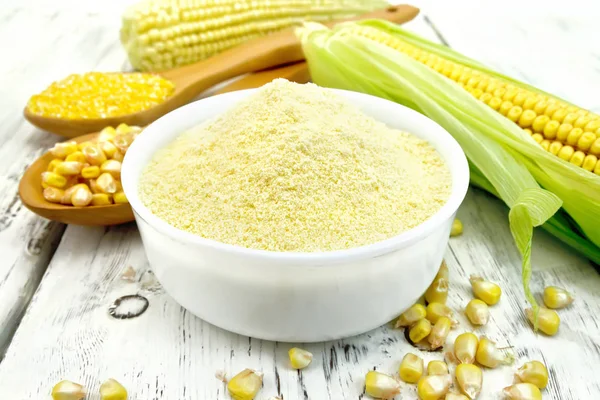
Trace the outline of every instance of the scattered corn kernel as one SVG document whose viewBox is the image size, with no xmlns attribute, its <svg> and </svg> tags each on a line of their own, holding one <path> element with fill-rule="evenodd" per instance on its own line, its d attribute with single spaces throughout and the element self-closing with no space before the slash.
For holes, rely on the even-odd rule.
<svg viewBox="0 0 600 400">
<path fill-rule="evenodd" d="M 442 317 L 446 317 L 450 319 L 454 327 L 458 323 L 454 319 L 453 311 L 447 306 L 441 303 L 433 302 L 434 303 L 429 303 L 426 309 L 426 317 L 430 322 L 434 324 Z"/>
<path fill-rule="evenodd" d="M 52 203 L 61 203 L 62 199 L 64 195 L 64 191 L 63 190 L 52 187 L 48 187 L 43 190 L 43 197 L 48 201 Z"/>
<path fill-rule="evenodd" d="M 112 73 L 91 72 L 83 74 L 73 74 L 62 80 L 53 83 L 42 92 L 31 97 L 27 105 L 28 111 L 34 114 L 49 117 L 73 120 L 78 119 L 89 119 L 114 117 L 133 113 L 148 109 L 165 101 L 174 91 L 174 84 L 158 75 L 143 73 Z"/>
<path fill-rule="evenodd" d="M 114 160 L 106 160 L 100 167 L 100 171 L 103 173 L 108 173 L 112 175 L 115 179 L 119 179 L 120 178 L 121 170 L 121 162 Z"/>
<path fill-rule="evenodd" d="M 470 399 L 466 396 L 462 394 L 453 393 L 450 393 L 446 394 L 445 400 L 468 400 Z"/>
<path fill-rule="evenodd" d="M 538 329 L 547 335 L 551 336 L 555 335 L 558 331 L 560 323 L 560 318 L 557 312 L 553 310 L 541 307 L 540 306 L 538 314 L 538 323 L 537 325 Z M 534 315 L 533 309 L 527 308 L 525 312 L 530 322 L 535 326 Z"/>
<path fill-rule="evenodd" d="M 543 297 L 544 303 L 547 308 L 554 309 L 558 309 L 563 308 L 571 304 L 574 300 L 573 296 L 570 293 L 563 289 L 555 286 L 549 286 L 544 289 Z"/>
<path fill-rule="evenodd" d="M 81 172 L 81 176 L 86 179 L 90 179 L 97 178 L 100 174 L 100 167 L 96 166 L 87 166 L 89 167 L 84 167 Z"/>
<path fill-rule="evenodd" d="M 442 260 L 442 262 L 434 280 L 443 279 L 447 281 L 449 280 L 449 270 L 445 260 Z"/>
<path fill-rule="evenodd" d="M 400 383 L 390 376 L 376 371 L 370 371 L 366 374 L 365 381 L 365 392 L 370 396 L 379 399 L 391 399 L 400 393 Z"/>
<path fill-rule="evenodd" d="M 539 388 L 532 384 L 528 383 L 518 383 L 511 386 L 504 388 L 503 391 L 506 400 L 541 400 L 542 396 Z"/>
<path fill-rule="evenodd" d="M 445 304 L 447 300 L 448 294 L 448 288 L 449 284 L 447 279 L 441 278 L 439 279 L 435 279 L 425 292 L 425 298 L 428 303 L 432 303 L 435 302 Z"/>
<path fill-rule="evenodd" d="M 526 363 L 520 368 L 518 370 L 515 375 L 521 382 L 528 383 L 532 384 L 536 386 L 540 389 L 544 389 L 548 383 L 548 371 L 545 365 L 538 361 L 531 361 Z"/>
<path fill-rule="evenodd" d="M 113 198 L 114 203 L 117 204 L 127 204 L 128 202 L 128 200 L 125 194 L 122 190 L 121 190 L 114 193 Z"/>
<path fill-rule="evenodd" d="M 79 151 L 81 151 L 85 148 L 89 146 L 93 146 L 94 144 L 93 142 L 89 141 L 85 141 L 77 144 L 77 147 Z"/>
<path fill-rule="evenodd" d="M 86 162 L 86 159 L 84 155 L 81 151 L 76 151 L 66 156 L 65 161 L 70 162 L 68 161 L 72 161 L 82 163 L 82 164 Z"/>
<path fill-rule="evenodd" d="M 433 360 L 428 363 L 427 368 L 427 374 L 430 375 L 444 375 L 449 373 L 449 370 L 447 365 L 444 361 L 438 360 Z"/>
<path fill-rule="evenodd" d="M 238 400 L 253 400 L 261 388 L 263 379 L 263 374 L 250 369 L 245 369 L 230 379 L 227 385 L 228 390 L 233 399 Z"/>
<path fill-rule="evenodd" d="M 451 329 L 452 323 L 450 319 L 446 317 L 440 317 L 433 327 L 428 337 L 428 340 L 433 350 L 443 346 L 449 333 Z"/>
<path fill-rule="evenodd" d="M 126 388 L 117 381 L 113 379 L 109 379 L 100 386 L 99 392 L 101 400 L 127 400 L 128 394 Z"/>
<path fill-rule="evenodd" d="M 87 185 L 85 184 L 78 184 L 71 186 L 67 189 L 64 191 L 64 195 L 61 201 L 62 204 L 67 205 L 73 205 L 72 200 L 73 195 L 78 189 L 83 187 L 87 187 Z"/>
<path fill-rule="evenodd" d="M 83 167 L 82 163 L 75 161 L 64 161 L 57 165 L 54 172 L 60 175 L 64 176 L 79 175 Z"/>
<path fill-rule="evenodd" d="M 73 193 L 70 199 L 73 206 L 79 207 L 83 207 L 89 205 L 92 201 L 92 194 L 89 188 L 85 184 L 81 184 Z"/>
<path fill-rule="evenodd" d="M 514 356 L 511 354 L 504 354 L 497 348 L 495 343 L 486 338 L 480 338 L 479 341 L 476 354 L 476 361 L 480 364 L 486 367 L 491 368 L 495 368 L 501 364 L 508 365 L 514 363 Z"/>
<path fill-rule="evenodd" d="M 114 194 L 117 190 L 116 182 L 114 178 L 111 174 L 107 173 L 103 173 L 96 179 L 96 184 L 99 189 L 102 193 L 110 194 Z"/>
<path fill-rule="evenodd" d="M 432 326 L 429 320 L 425 319 L 421 319 L 410 328 L 409 333 L 409 338 L 413 343 L 417 343 L 426 338 L 431 332 Z"/>
<path fill-rule="evenodd" d="M 470 278 L 472 289 L 475 296 L 489 305 L 493 305 L 497 303 L 500 299 L 501 295 L 501 288 L 496 284 L 488 281 L 478 276 L 473 275 Z"/>
<path fill-rule="evenodd" d="M 424 400 L 439 400 L 448 392 L 450 387 L 452 383 L 452 377 L 448 374 L 443 375 L 435 375 L 425 376 L 421 378 L 418 382 L 417 388 L 417 392 L 419 399 Z"/>
<path fill-rule="evenodd" d="M 403 358 L 400 365 L 399 370 L 399 375 L 401 380 L 408 383 L 416 383 L 420 379 L 423 374 L 424 368 L 423 360 L 419 357 L 411 353 L 407 353 Z"/>
<path fill-rule="evenodd" d="M 290 361 L 292 368 L 297 369 L 301 369 L 306 367 L 312 362 L 313 354 L 305 350 L 298 348 L 294 347 L 289 350 L 288 353 Z"/>
<path fill-rule="evenodd" d="M 54 157 L 62 159 L 66 158 L 70 154 L 75 152 L 78 150 L 77 143 L 73 141 L 68 141 L 70 142 L 66 142 L 56 143 L 50 150 L 50 152 Z"/>
<path fill-rule="evenodd" d="M 51 393 L 53 400 L 79 400 L 83 399 L 86 395 L 85 389 L 82 385 L 66 380 L 64 380 L 57 383 L 53 388 Z"/>
<path fill-rule="evenodd" d="M 117 149 L 112 157 L 112 159 L 118 161 L 123 162 L 124 158 L 124 153 Z"/>
<path fill-rule="evenodd" d="M 98 143 L 100 148 L 108 158 L 112 158 L 118 150 L 118 148 L 111 142 L 107 141 L 103 141 Z"/>
<path fill-rule="evenodd" d="M 133 141 L 133 135 L 129 134 L 122 134 L 115 136 L 115 137 L 112 141 L 112 142 L 117 148 L 117 149 L 123 153 L 126 153 L 127 150 Z"/>
<path fill-rule="evenodd" d="M 456 366 L 455 374 L 458 385 L 462 392 L 470 399 L 476 399 L 481 391 L 483 380 L 482 370 L 474 364 L 464 363 Z"/>
<path fill-rule="evenodd" d="M 461 221 L 457 218 L 455 218 L 452 224 L 450 236 L 452 237 L 460 235 L 463 233 L 463 225 Z"/>
<path fill-rule="evenodd" d="M 396 328 L 409 326 L 426 317 L 426 309 L 424 305 L 416 303 L 403 313 L 399 317 L 395 325 Z"/>
<path fill-rule="evenodd" d="M 131 132 L 131 128 L 127 125 L 123 123 L 122 123 L 118 125 L 115 131 L 116 134 L 125 134 Z"/>
<path fill-rule="evenodd" d="M 47 186 L 61 189 L 65 187 L 67 184 L 67 179 L 64 177 L 60 175 L 53 172 L 49 172 L 47 171 L 42 173 L 42 183 L 46 184 Z"/>
<path fill-rule="evenodd" d="M 466 305 L 465 313 L 469 320 L 473 325 L 484 325 L 488 322 L 490 314 L 488 305 L 484 301 L 477 299 L 473 299 Z"/>
<path fill-rule="evenodd" d="M 478 339 L 476 335 L 470 332 L 466 332 L 461 334 L 455 339 L 454 346 L 454 354 L 457 359 L 460 363 L 468 364 L 472 364 L 475 360 L 478 344 Z"/>
<path fill-rule="evenodd" d="M 112 199 L 111 195 L 100 193 L 94 193 L 96 194 L 92 194 L 92 198 L 91 205 L 96 206 L 108 205 L 112 204 Z"/>
</svg>

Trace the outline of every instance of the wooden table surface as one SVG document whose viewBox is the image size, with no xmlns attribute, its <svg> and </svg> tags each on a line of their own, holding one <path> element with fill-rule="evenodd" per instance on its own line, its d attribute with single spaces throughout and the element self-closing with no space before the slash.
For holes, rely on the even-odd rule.
<svg viewBox="0 0 600 400">
<path fill-rule="evenodd" d="M 278 395 L 286 399 L 362 399 L 364 374 L 372 368 L 394 374 L 404 353 L 416 350 L 407 343 L 401 331 L 384 327 L 351 339 L 301 346 L 314 353 L 313 365 L 299 373 L 287 367 L 287 352 L 292 344 L 267 342 L 232 334 L 205 323 L 177 305 L 152 277 L 135 224 L 106 228 L 67 227 L 38 218 L 22 206 L 17 195 L 17 184 L 26 166 L 60 138 L 36 129 L 23 120 L 21 111 L 28 97 L 52 81 L 74 72 L 129 68 L 117 38 L 124 1 L 29 0 L 5 3 L 0 9 L 0 45 L 4 55 L 0 73 L 0 301 L 0 400 L 48 399 L 52 385 L 62 379 L 74 380 L 90 388 L 90 399 L 98 399 L 97 389 L 102 381 L 113 376 L 128 388 L 132 399 L 229 399 L 224 384 L 214 377 L 219 369 L 231 376 L 246 367 L 264 371 L 264 386 L 257 399 Z M 458 213 L 466 228 L 463 236 L 452 239 L 446 257 L 451 273 L 449 306 L 460 311 L 471 297 L 467 277 L 475 272 L 501 284 L 504 292 L 501 302 L 491 309 L 492 318 L 487 327 L 476 330 L 505 346 L 512 346 L 517 358 L 516 365 L 485 372 L 482 399 L 496 399 L 501 388 L 510 384 L 515 367 L 530 359 L 543 360 L 550 369 L 550 382 L 543 399 L 600 399 L 600 276 L 589 262 L 577 256 L 542 231 L 535 232 L 533 288 L 538 294 L 545 285 L 558 285 L 573 291 L 577 299 L 573 306 L 560 312 L 562 323 L 558 336 L 550 338 L 533 334 L 521 310 L 526 306 L 520 283 L 520 259 L 509 232 L 506 209 L 499 201 L 473 189 Z M 579 0 L 567 2 L 454 0 L 450 1 L 415 1 L 423 13 L 406 27 L 429 38 L 444 43 L 498 69 L 594 111 L 600 112 L 600 31 L 598 2 Z M 130 320 L 115 320 L 108 315 L 107 308 L 118 296 L 140 293 L 149 298 L 150 308 L 141 317 Z M 130 265 L 137 272 L 134 283 L 122 279 L 121 275 Z M 416 399 L 414 387 L 403 386 L 404 399 Z M 461 325 L 450 338 L 471 327 L 461 315 Z M 426 360 L 441 358 L 440 353 L 422 353 Z"/>
</svg>

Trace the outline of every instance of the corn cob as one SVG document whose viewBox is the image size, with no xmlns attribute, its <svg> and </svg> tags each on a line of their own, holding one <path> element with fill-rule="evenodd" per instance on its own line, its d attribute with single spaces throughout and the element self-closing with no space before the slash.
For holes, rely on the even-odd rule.
<svg viewBox="0 0 600 400">
<path fill-rule="evenodd" d="M 272 1 L 228 0 L 145 0 L 127 9 L 122 18 L 121 41 L 133 66 L 141 71 L 158 71 L 192 63 L 209 57 L 248 40 L 274 32 L 307 21 L 323 21 L 346 18 L 390 5 L 384 0 L 276 0 Z"/>
<path fill-rule="evenodd" d="M 517 124 L 541 146 L 546 150 L 564 160 L 593 173 L 600 175 L 600 116 L 546 95 L 533 92 L 515 83 L 491 76 L 429 52 L 377 29 L 367 26 L 357 26 L 353 28 L 353 33 L 380 43 L 399 51 L 439 72 L 458 84 L 479 100 Z"/>
</svg>

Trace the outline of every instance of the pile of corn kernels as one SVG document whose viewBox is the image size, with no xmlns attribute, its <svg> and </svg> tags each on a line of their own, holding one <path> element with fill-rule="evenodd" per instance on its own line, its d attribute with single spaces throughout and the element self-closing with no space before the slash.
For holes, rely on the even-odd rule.
<svg viewBox="0 0 600 400">
<path fill-rule="evenodd" d="M 127 150 L 137 135 L 143 130 L 139 127 L 122 124 L 116 128 L 108 127 L 102 130 L 94 142 L 89 141 L 78 143 L 74 141 L 57 143 L 50 151 L 54 158 L 49 164 L 47 170 L 42 175 L 43 196 L 48 202 L 79 207 L 129 203 L 120 184 L 121 164 Z"/>
</svg>

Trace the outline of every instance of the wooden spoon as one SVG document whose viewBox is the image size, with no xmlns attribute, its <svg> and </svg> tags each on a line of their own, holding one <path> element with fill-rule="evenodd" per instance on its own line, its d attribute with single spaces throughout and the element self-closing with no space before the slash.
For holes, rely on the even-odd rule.
<svg viewBox="0 0 600 400">
<path fill-rule="evenodd" d="M 192 100 L 205 90 L 219 83 L 243 74 L 266 69 L 279 65 L 300 61 L 304 59 L 300 42 L 296 37 L 293 29 L 288 29 L 242 44 L 209 58 L 193 64 L 158 73 L 174 83 L 176 88 L 174 94 L 162 103 L 143 111 L 112 118 L 72 120 L 44 117 L 31 113 L 25 107 L 24 116 L 29 122 L 41 129 L 71 138 L 86 133 L 99 131 L 108 126 L 116 126 L 121 123 L 133 126 L 144 126 Z M 419 9 L 409 5 L 398 5 L 359 16 L 347 20 L 368 19 L 383 19 L 397 23 L 408 22 L 419 13 Z M 342 21 L 338 20 L 324 24 L 330 26 Z"/>
<path fill-rule="evenodd" d="M 96 206 L 76 207 L 68 205 L 64 205 L 48 202 L 43 196 L 43 192 L 41 184 L 41 176 L 42 172 L 46 171 L 49 163 L 54 157 L 49 151 L 30 165 L 22 177 L 19 184 L 19 195 L 24 205 L 33 212 L 45 218 L 68 224 L 72 224 L 96 226 L 116 225 L 134 220 L 133 212 L 129 204 L 116 204 L 100 206 Z M 92 133 L 72 139 L 77 142 L 92 141 L 96 139 L 98 133 Z"/>
</svg>

